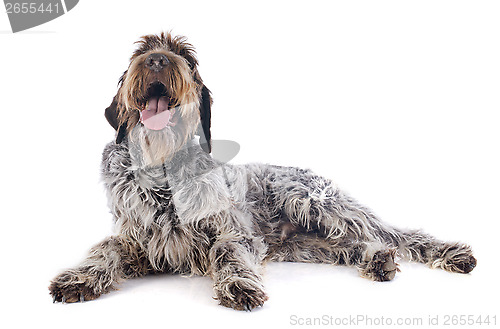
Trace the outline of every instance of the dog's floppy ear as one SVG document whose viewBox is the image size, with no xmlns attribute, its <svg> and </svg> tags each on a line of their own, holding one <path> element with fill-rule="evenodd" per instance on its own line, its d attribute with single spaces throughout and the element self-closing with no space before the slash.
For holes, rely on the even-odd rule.
<svg viewBox="0 0 500 329">
<path fill-rule="evenodd" d="M 200 108 L 199 107 L 200 115 L 200 127 L 198 127 L 198 134 L 200 137 L 200 144 L 204 151 L 211 153 L 212 144 L 211 141 L 211 133 L 210 129 L 211 125 L 211 111 L 212 99 L 210 90 L 204 84 L 201 91 Z"/>
<path fill-rule="evenodd" d="M 127 133 L 127 124 L 125 123 L 120 124 L 119 114 L 118 107 L 118 95 L 113 98 L 112 102 L 105 110 L 105 116 L 109 124 L 117 131 L 116 138 L 116 143 L 118 144 L 122 142 L 125 137 Z"/>
</svg>

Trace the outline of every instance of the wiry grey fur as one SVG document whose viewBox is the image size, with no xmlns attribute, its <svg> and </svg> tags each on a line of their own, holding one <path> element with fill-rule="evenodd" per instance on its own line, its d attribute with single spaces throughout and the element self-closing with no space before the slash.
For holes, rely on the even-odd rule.
<svg viewBox="0 0 500 329">
<path fill-rule="evenodd" d="M 404 259 L 424 263 L 433 268 L 441 268 L 452 272 L 469 273 L 477 264 L 468 245 L 442 242 L 427 234 L 417 231 L 403 231 L 382 222 L 369 210 L 335 186 L 333 182 L 304 169 L 258 164 L 238 166 L 219 162 L 201 148 L 193 134 L 200 121 L 197 117 L 184 121 L 173 129 L 168 127 L 161 131 L 149 131 L 139 122 L 120 143 L 113 142 L 107 145 L 103 153 L 102 175 L 118 234 L 108 238 L 93 248 L 85 261 L 73 269 L 65 271 L 54 279 L 50 288 L 54 300 L 70 302 L 93 299 L 110 290 L 121 280 L 156 272 L 207 275 L 213 278 L 216 296 L 220 304 L 240 310 L 248 310 L 261 305 L 267 300 L 261 277 L 263 263 L 267 260 L 280 261 L 340 264 L 357 268 L 362 276 L 378 281 L 391 280 L 398 269 L 394 259 L 396 255 Z M 191 113 L 199 108 L 201 99 L 191 99 L 184 110 Z M 180 145 L 165 147 L 168 138 L 174 139 Z M 162 147 L 166 150 L 153 159 L 148 153 L 151 149 L 160 154 Z"/>
</svg>

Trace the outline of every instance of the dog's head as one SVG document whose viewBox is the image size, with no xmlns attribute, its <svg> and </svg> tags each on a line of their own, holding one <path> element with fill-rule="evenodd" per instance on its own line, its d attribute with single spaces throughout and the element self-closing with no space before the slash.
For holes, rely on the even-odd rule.
<svg viewBox="0 0 500 329">
<path fill-rule="evenodd" d="M 116 142 L 120 143 L 127 137 L 133 142 L 139 143 L 149 149 L 152 158 L 156 158 L 164 160 L 177 151 L 195 134 L 200 135 L 200 143 L 205 151 L 211 152 L 210 116 L 211 100 L 210 92 L 203 82 L 197 69 L 198 62 L 193 48 L 184 37 L 175 37 L 168 33 L 161 34 L 144 36 L 137 42 L 138 46 L 131 58 L 129 66 L 119 80 L 119 89 L 111 104 L 105 111 L 105 115 L 109 123 L 116 131 Z M 157 161 L 151 158 L 152 163 Z"/>
</svg>

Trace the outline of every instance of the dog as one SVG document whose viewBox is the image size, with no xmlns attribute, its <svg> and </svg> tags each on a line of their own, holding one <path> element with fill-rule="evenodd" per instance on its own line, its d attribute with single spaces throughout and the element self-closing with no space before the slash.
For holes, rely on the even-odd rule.
<svg viewBox="0 0 500 329">
<path fill-rule="evenodd" d="M 221 305 L 239 310 L 250 310 L 263 305 L 268 298 L 262 283 L 263 264 L 267 261 L 325 263 L 355 267 L 361 276 L 376 281 L 391 281 L 399 270 L 396 258 L 424 263 L 431 267 L 459 273 L 469 273 L 477 264 L 469 245 L 443 242 L 423 232 L 401 230 L 383 222 L 372 212 L 337 187 L 331 180 L 318 176 L 309 170 L 263 164 L 233 165 L 221 162 L 211 157 L 211 92 L 204 84 L 198 70 L 198 63 L 194 48 L 184 37 L 162 33 L 141 37 L 128 68 L 120 78 L 118 91 L 111 104 L 105 111 L 105 117 L 116 131 L 115 140 L 105 147 L 102 159 L 102 175 L 117 233 L 92 248 L 87 258 L 77 266 L 63 272 L 51 281 L 49 289 L 54 301 L 66 303 L 92 300 L 113 289 L 120 281 L 153 273 L 178 273 L 207 276 L 213 278 L 215 297 Z"/>
</svg>

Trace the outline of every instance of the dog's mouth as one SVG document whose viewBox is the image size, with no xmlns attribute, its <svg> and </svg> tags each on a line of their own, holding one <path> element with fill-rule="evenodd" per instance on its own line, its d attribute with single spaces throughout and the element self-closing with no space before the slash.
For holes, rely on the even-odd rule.
<svg viewBox="0 0 500 329">
<path fill-rule="evenodd" d="M 178 115 L 177 117 L 175 107 L 176 101 L 168 94 L 166 86 L 160 82 L 156 82 L 151 84 L 150 84 L 146 92 L 146 96 L 142 102 L 140 121 L 146 128 L 153 130 L 161 130 L 167 127 L 172 127 L 176 125 L 178 120 Z"/>
</svg>

